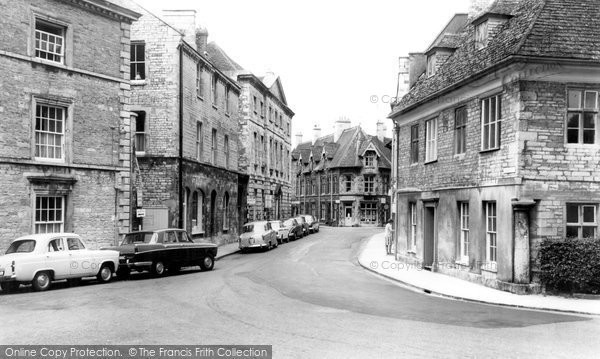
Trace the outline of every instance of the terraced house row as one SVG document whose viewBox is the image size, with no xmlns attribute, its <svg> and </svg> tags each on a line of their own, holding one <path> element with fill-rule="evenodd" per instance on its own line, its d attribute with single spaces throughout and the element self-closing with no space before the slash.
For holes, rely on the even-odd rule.
<svg viewBox="0 0 600 359">
<path fill-rule="evenodd" d="M 539 272 L 537 254 L 540 243 L 548 238 L 597 236 L 600 191 L 598 115 L 600 83 L 600 49 L 597 36 L 600 30 L 600 10 L 596 0 L 498 0 L 494 1 L 475 1 L 470 14 L 456 14 L 426 51 L 409 55 L 410 90 L 393 108 L 390 118 L 394 121 L 398 174 L 394 182 L 396 212 L 397 256 L 423 265 L 428 268 L 494 287 L 521 293 L 539 291 Z"/>
<path fill-rule="evenodd" d="M 269 141 L 264 147 L 267 166 L 262 169 L 260 186 L 263 193 L 273 195 L 273 201 L 260 206 L 275 208 L 274 215 L 289 213 L 289 163 L 286 167 L 282 156 L 289 156 L 290 130 L 293 112 L 288 108 L 280 78 L 273 74 L 257 76 L 239 66 L 216 44 L 207 42 L 208 32 L 197 25 L 195 10 L 164 11 L 159 17 L 131 0 L 29 0 L 11 3 L 1 21 L 0 32 L 4 40 L 0 46 L 1 89 L 5 95 L 0 102 L 0 214 L 0 247 L 5 248 L 10 240 L 28 233 L 74 231 L 95 245 L 114 244 L 122 234 L 132 230 L 170 227 L 185 228 L 194 238 L 206 238 L 217 243 L 236 241 L 241 225 L 248 220 L 248 184 L 257 172 L 249 170 L 245 123 L 252 96 L 248 84 L 256 88 L 269 110 L 267 120 L 259 126 Z"/>
</svg>

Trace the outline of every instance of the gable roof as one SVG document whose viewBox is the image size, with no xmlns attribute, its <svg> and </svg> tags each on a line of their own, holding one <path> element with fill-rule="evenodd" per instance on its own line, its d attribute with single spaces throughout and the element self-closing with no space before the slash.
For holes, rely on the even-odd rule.
<svg viewBox="0 0 600 359">
<path fill-rule="evenodd" d="M 475 44 L 474 25 L 468 24 L 460 35 L 460 45 L 432 77 L 422 76 L 402 99 L 395 105 L 389 117 L 394 117 L 430 100 L 456 87 L 460 87 L 504 62 L 520 57 L 533 57 L 555 60 L 569 60 L 576 59 L 600 64 L 600 41 L 597 35 L 600 31 L 600 7 L 596 0 L 497 0 L 488 8 L 489 12 L 511 16 L 484 48 L 477 51 Z"/>
</svg>

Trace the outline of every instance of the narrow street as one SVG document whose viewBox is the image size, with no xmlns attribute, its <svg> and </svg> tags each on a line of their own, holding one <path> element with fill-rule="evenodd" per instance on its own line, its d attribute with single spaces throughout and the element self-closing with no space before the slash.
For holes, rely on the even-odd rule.
<svg viewBox="0 0 600 359">
<path fill-rule="evenodd" d="M 74 289 L 58 283 L 51 291 L 36 293 L 23 286 L 18 293 L 0 296 L 0 336 L 4 343 L 31 344 L 273 344 L 274 358 L 381 357 L 468 357 L 474 353 L 479 357 L 595 357 L 600 349 L 600 319 L 522 310 L 448 300 L 410 291 L 365 271 L 355 261 L 363 240 L 382 229 L 350 228 L 321 228 L 321 232 L 266 252 L 232 255 L 217 262 L 214 271 L 187 270 L 178 275 L 156 278 L 135 274 L 129 281 L 116 281 L 102 286 L 91 280 Z"/>
</svg>

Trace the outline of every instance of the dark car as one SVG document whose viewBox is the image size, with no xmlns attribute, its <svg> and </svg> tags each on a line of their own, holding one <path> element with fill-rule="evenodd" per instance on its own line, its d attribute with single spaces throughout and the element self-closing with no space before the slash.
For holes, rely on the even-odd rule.
<svg viewBox="0 0 600 359">
<path fill-rule="evenodd" d="M 301 227 L 302 225 L 303 235 L 301 236 L 305 236 L 309 234 L 310 233 L 309 226 L 303 214 L 299 216 L 295 217 L 294 218 Z"/>
<path fill-rule="evenodd" d="M 162 276 L 167 271 L 178 272 L 182 267 L 195 266 L 200 266 L 202 270 L 212 270 L 214 266 L 214 261 L 217 254 L 217 245 L 210 243 L 196 243 L 189 236 L 185 230 L 179 229 L 164 229 L 160 230 L 134 232 L 126 234 L 120 246 L 102 248 L 116 250 L 120 252 L 118 275 L 126 276 L 133 270 L 140 272 L 149 270 L 153 275 Z"/>
<path fill-rule="evenodd" d="M 277 231 L 277 239 L 280 244 L 290 242 L 288 241 L 293 240 L 303 237 L 303 232 L 302 227 L 293 217 L 284 221 L 275 221 L 271 222 L 272 228 Z"/>
<path fill-rule="evenodd" d="M 319 232 L 319 223 L 315 218 L 314 216 L 310 215 L 304 215 L 304 216 L 309 227 L 309 231 L 310 233 L 314 233 Z"/>
</svg>

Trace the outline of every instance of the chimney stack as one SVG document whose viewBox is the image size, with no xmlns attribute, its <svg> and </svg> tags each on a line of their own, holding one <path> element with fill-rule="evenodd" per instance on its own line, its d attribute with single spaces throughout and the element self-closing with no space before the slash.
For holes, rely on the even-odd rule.
<svg viewBox="0 0 600 359">
<path fill-rule="evenodd" d="M 186 42 L 195 49 L 197 49 L 196 44 L 196 10 L 163 10 L 162 15 L 163 19 L 170 25 L 182 33 Z"/>
<path fill-rule="evenodd" d="M 315 123 L 313 130 L 313 144 L 315 144 L 315 143 L 320 136 L 321 138 L 321 128 L 317 125 Z"/>
<path fill-rule="evenodd" d="M 207 39 L 209 34 L 206 28 L 201 27 L 196 30 L 195 35 L 195 40 L 197 51 L 204 55 L 206 52 L 207 43 Z"/>
<path fill-rule="evenodd" d="M 350 128 L 351 124 L 351 122 L 348 118 L 344 117 L 340 117 L 335 123 L 334 136 L 334 142 L 337 142 L 339 139 L 344 130 Z"/>
<path fill-rule="evenodd" d="M 377 129 L 376 131 L 377 137 L 379 140 L 379 141 L 383 142 L 385 138 L 386 127 L 383 121 L 382 120 L 378 120 L 377 123 Z"/>
<path fill-rule="evenodd" d="M 409 69 L 410 61 L 409 57 L 399 57 L 399 64 L 398 81 L 397 88 L 396 101 L 398 101 L 409 91 L 410 81 L 410 73 Z"/>
<path fill-rule="evenodd" d="M 296 136 L 296 146 L 297 146 L 302 143 L 302 140 L 303 136 L 301 132 L 297 132 L 299 133 L 296 133 L 295 138 Z"/>
</svg>

